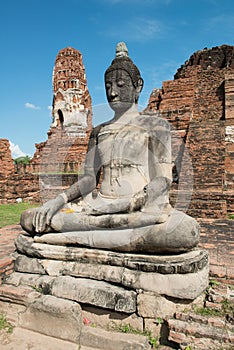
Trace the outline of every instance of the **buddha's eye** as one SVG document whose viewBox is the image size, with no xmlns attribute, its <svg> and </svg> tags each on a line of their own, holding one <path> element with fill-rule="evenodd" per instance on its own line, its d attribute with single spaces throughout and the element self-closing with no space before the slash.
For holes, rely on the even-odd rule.
<svg viewBox="0 0 234 350">
<path fill-rule="evenodd" d="M 118 80 L 117 82 L 117 86 L 122 87 L 127 84 L 124 82 L 126 81 L 120 80 Z"/>
</svg>

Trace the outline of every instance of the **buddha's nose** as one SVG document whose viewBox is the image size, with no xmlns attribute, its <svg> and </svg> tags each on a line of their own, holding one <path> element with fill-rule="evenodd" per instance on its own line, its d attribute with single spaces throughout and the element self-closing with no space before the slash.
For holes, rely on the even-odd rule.
<svg viewBox="0 0 234 350">
<path fill-rule="evenodd" d="M 111 93 L 111 98 L 113 99 L 118 96 L 118 91 L 117 93 L 116 89 L 112 88 Z"/>
</svg>

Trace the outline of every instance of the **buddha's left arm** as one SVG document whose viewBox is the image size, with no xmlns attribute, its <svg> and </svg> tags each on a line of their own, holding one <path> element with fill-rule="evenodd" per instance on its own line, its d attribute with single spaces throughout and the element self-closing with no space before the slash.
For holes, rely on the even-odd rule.
<svg viewBox="0 0 234 350">
<path fill-rule="evenodd" d="M 157 203 L 161 200 L 166 202 L 168 199 L 168 194 L 172 181 L 172 173 L 171 150 L 171 132 L 169 123 L 165 119 L 158 118 L 158 122 L 150 131 L 149 141 L 148 148 L 148 162 L 150 181 L 147 187 L 147 192 L 148 202 L 152 202 L 156 201 Z"/>
</svg>

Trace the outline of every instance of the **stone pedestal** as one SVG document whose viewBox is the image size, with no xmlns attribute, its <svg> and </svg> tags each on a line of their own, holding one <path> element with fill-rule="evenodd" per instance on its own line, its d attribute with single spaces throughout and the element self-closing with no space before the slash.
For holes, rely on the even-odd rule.
<svg viewBox="0 0 234 350">
<path fill-rule="evenodd" d="M 208 285 L 208 255 L 206 251 L 201 249 L 195 249 L 186 253 L 175 255 L 162 255 L 122 253 L 105 250 L 74 246 L 64 246 L 40 243 L 25 234 L 20 234 L 15 242 L 16 247 L 15 258 L 15 271 L 8 278 L 0 289 L 0 301 L 9 302 L 22 305 L 27 305 L 28 321 L 34 316 L 32 330 L 36 329 L 36 313 L 43 316 L 47 311 L 44 306 L 44 297 L 53 298 L 48 300 L 58 305 L 61 301 L 73 303 L 82 309 L 81 318 L 89 321 L 97 326 L 105 329 L 113 325 L 130 325 L 141 332 L 149 330 L 155 335 L 159 336 L 160 328 L 156 320 L 172 316 L 175 312 L 184 310 L 187 304 L 196 303 L 202 293 Z M 37 294 L 38 302 L 30 301 L 30 291 Z M 53 309 L 52 316 L 57 313 Z M 78 332 L 75 336 L 80 337 Z"/>
<path fill-rule="evenodd" d="M 208 285 L 208 256 L 206 250 L 196 249 L 186 253 L 175 255 L 153 255 L 125 253 L 119 253 L 111 251 L 72 246 L 63 246 L 40 243 L 35 242 L 33 238 L 21 234 L 16 241 L 17 252 L 15 264 L 15 270 L 25 284 L 30 275 L 34 284 L 39 285 L 39 281 L 49 290 L 50 294 L 88 304 L 130 313 L 137 311 L 138 300 L 142 298 L 142 293 L 148 292 L 170 298 L 193 300 L 199 296 Z"/>
</svg>

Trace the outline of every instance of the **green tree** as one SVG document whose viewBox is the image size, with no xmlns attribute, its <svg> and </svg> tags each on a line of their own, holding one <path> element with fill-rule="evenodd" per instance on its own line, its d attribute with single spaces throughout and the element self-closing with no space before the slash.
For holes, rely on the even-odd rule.
<svg viewBox="0 0 234 350">
<path fill-rule="evenodd" d="M 22 156 L 15 159 L 14 160 L 15 164 L 30 164 L 30 158 L 27 154 L 26 156 Z"/>
</svg>

